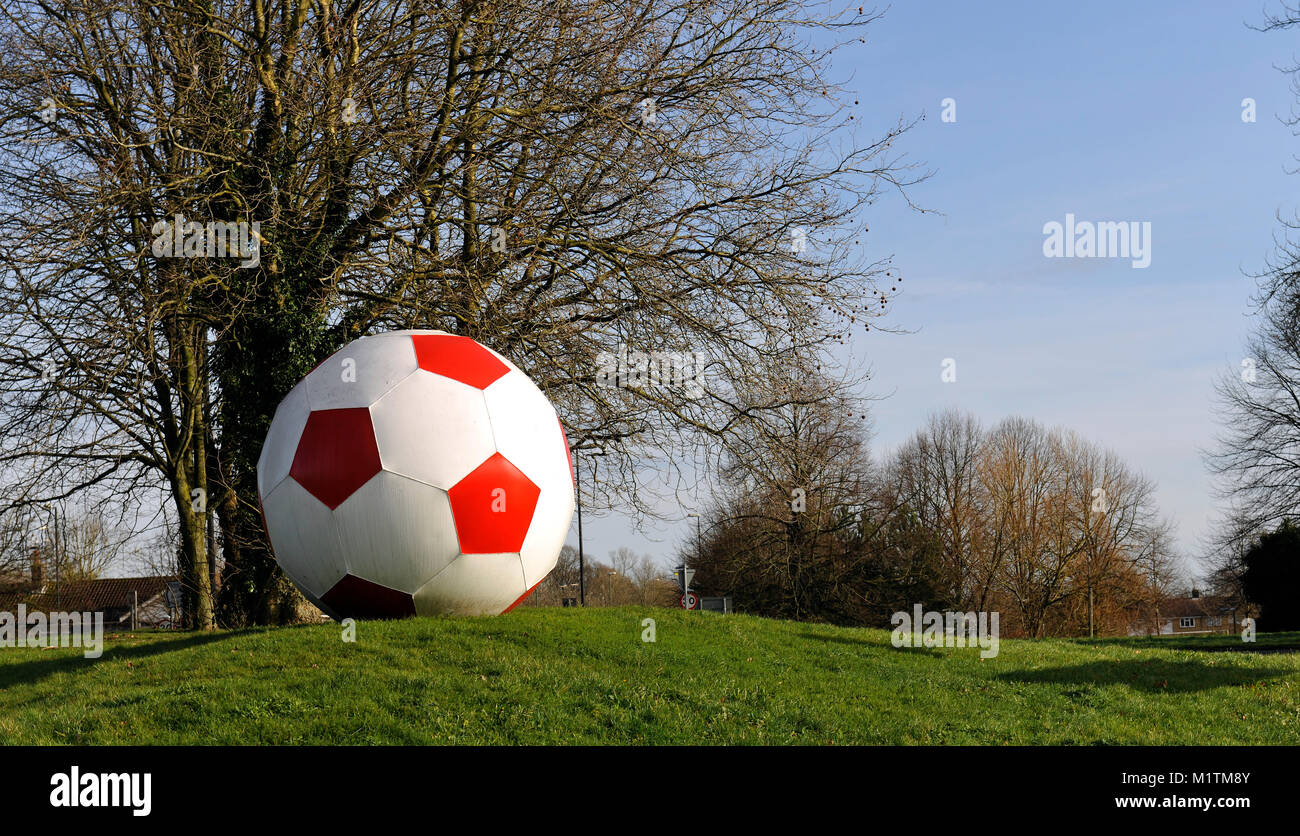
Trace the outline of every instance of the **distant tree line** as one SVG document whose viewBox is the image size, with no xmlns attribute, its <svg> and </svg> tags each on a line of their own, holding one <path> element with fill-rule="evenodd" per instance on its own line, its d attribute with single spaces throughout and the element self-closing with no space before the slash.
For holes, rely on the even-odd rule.
<svg viewBox="0 0 1300 836">
<path fill-rule="evenodd" d="M 929 610 L 1000 611 L 1003 635 L 1040 636 L 1122 632 L 1134 613 L 1157 605 L 1175 579 L 1168 524 L 1158 517 L 1151 483 L 1111 453 L 1067 430 L 1047 429 L 1025 418 L 1008 418 L 987 431 L 972 417 L 952 411 L 932 416 L 925 427 L 878 465 L 866 453 L 865 416 L 853 414 L 847 403 L 791 406 L 782 423 L 754 436 L 749 456 L 733 461 L 725 471 L 719 502 L 706 516 L 699 543 L 690 542 L 684 550 L 702 590 L 731 593 L 739 610 L 778 617 L 886 627 L 891 614 L 920 604 Z"/>
<path fill-rule="evenodd" d="M 678 606 L 681 589 L 649 555 L 638 555 L 626 546 L 610 552 L 605 562 L 586 554 L 581 573 L 577 550 L 567 544 L 562 549 L 555 567 L 524 602 L 521 606 L 563 606 L 566 601 L 581 602 L 584 591 L 586 606 Z"/>
</svg>

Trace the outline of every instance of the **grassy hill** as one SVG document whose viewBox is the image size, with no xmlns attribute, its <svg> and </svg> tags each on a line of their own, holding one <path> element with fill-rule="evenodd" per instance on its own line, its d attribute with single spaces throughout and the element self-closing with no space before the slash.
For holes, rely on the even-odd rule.
<svg viewBox="0 0 1300 836">
<path fill-rule="evenodd" d="M 1002 641 L 1000 656 L 981 661 L 978 649 L 894 649 L 887 632 L 648 608 L 564 609 L 523 608 L 500 618 L 360 622 L 355 643 L 343 643 L 339 625 L 222 632 L 210 635 L 142 633 L 112 637 L 99 660 L 84 659 L 78 649 L 0 648 L 0 741 L 12 743 L 163 744 L 545 744 L 550 743 L 869 744 L 1294 744 L 1300 742 L 1300 653 L 1209 652 L 1212 647 L 1241 648 L 1236 639 L 1135 639 Z M 1260 644 L 1300 646 L 1300 635 L 1260 636 Z M 657 620 L 657 642 L 643 644 L 641 618 Z"/>
</svg>

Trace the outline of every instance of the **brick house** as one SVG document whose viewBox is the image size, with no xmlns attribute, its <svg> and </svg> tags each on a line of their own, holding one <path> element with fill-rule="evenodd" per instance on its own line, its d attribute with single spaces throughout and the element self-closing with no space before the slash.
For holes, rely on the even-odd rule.
<svg viewBox="0 0 1300 836">
<path fill-rule="evenodd" d="M 1195 589 L 1190 597 L 1167 598 L 1160 602 L 1155 612 L 1134 611 L 1129 622 L 1128 635 L 1171 635 L 1230 634 L 1240 630 L 1240 620 L 1252 614 L 1243 605 L 1225 596 L 1203 596 Z"/>
<path fill-rule="evenodd" d="M 154 576 L 130 578 L 108 578 L 78 581 L 66 581 L 56 586 L 46 582 L 40 561 L 32 561 L 30 581 L 16 584 L 12 578 L 3 585 L 4 591 L 0 591 L 0 612 L 17 613 L 19 604 L 25 605 L 26 612 L 103 612 L 106 628 L 124 629 L 130 627 L 133 602 L 136 608 L 137 627 L 159 626 L 179 618 L 181 586 L 177 576 Z"/>
</svg>

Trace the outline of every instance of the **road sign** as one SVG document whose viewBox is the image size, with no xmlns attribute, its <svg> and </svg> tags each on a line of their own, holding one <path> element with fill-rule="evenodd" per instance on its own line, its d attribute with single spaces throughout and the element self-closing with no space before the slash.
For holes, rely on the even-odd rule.
<svg viewBox="0 0 1300 836">
<path fill-rule="evenodd" d="M 700 599 L 698 595 L 694 593 L 685 593 L 681 599 L 681 605 L 683 609 L 690 610 L 700 610 Z"/>
<path fill-rule="evenodd" d="M 686 588 L 690 588 L 689 587 L 696 573 L 696 570 L 688 568 L 684 570 L 684 579 Z"/>
</svg>

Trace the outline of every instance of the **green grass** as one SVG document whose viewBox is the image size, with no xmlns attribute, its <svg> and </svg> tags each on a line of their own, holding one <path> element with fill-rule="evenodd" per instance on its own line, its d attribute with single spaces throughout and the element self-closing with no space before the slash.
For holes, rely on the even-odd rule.
<svg viewBox="0 0 1300 836">
<path fill-rule="evenodd" d="M 978 649 L 894 649 L 888 631 L 838 628 L 731 615 L 631 608 L 597 610 L 525 608 L 499 618 L 361 622 L 355 643 L 343 643 L 338 625 L 221 632 L 212 635 L 139 633 L 110 640 L 100 660 L 86 660 L 77 649 L 0 648 L 0 741 L 18 744 L 599 744 L 1294 744 L 1300 742 L 1300 654 L 1204 652 L 1197 647 L 1241 645 L 1217 638 L 1002 641 L 998 657 L 981 661 Z M 640 620 L 649 615 L 657 620 L 657 643 L 642 643 Z M 1260 637 L 1261 643 L 1300 645 L 1300 634 Z"/>
</svg>

